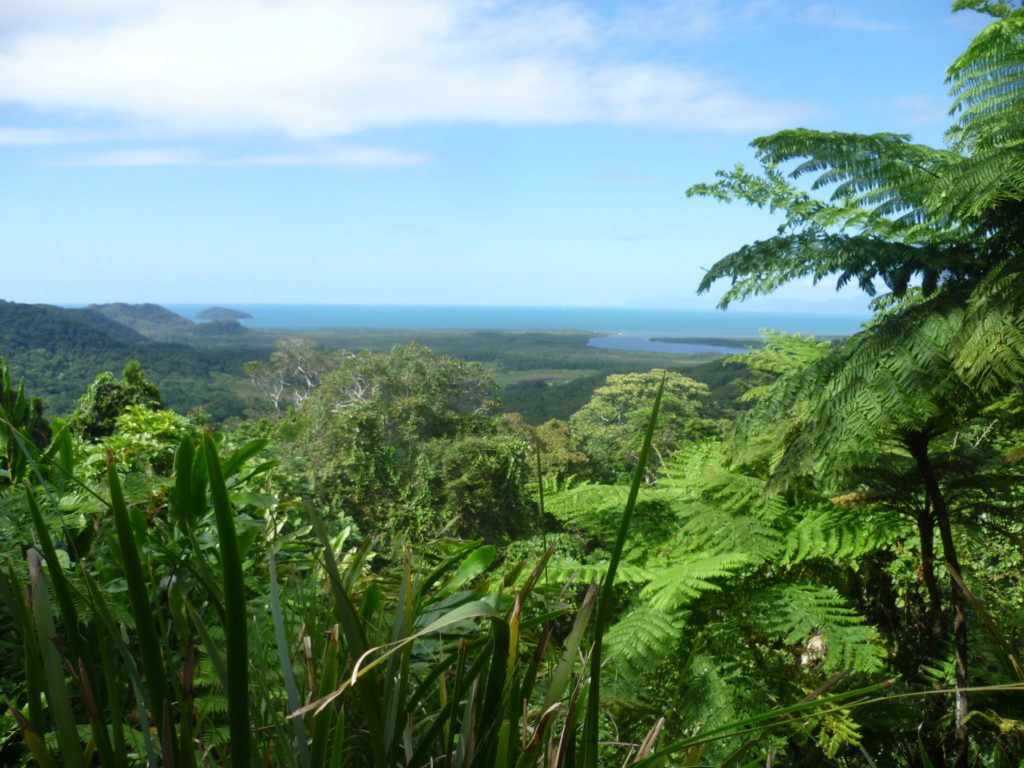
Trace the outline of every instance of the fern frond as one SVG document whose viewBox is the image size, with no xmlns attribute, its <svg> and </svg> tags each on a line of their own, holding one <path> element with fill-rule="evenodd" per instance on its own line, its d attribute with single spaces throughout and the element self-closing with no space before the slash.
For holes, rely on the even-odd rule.
<svg viewBox="0 0 1024 768">
<path fill-rule="evenodd" d="M 653 670 L 675 646 L 683 626 L 683 619 L 678 615 L 672 615 L 645 604 L 639 604 L 622 616 L 609 630 L 603 639 L 608 651 L 609 661 L 621 675 L 633 681 L 641 680 Z"/>
<path fill-rule="evenodd" d="M 688 507 L 688 512 L 678 532 L 678 541 L 686 543 L 691 550 L 715 554 L 740 553 L 752 564 L 775 561 L 783 549 L 782 534 L 775 526 L 758 517 L 733 513 L 716 504 L 708 503 L 694 503 Z"/>
<path fill-rule="evenodd" d="M 1018 122 L 1014 125 L 1013 116 L 1019 116 L 1024 105 L 1024 12 L 1018 8 L 989 25 L 976 36 L 968 47 L 948 69 L 947 79 L 954 101 L 951 114 L 959 114 L 959 119 L 950 131 L 950 137 L 956 144 L 973 146 L 981 142 L 1006 143 L 1007 139 L 1021 138 L 1024 127 Z"/>
<path fill-rule="evenodd" d="M 848 562 L 889 546 L 912 533 L 911 526 L 907 518 L 888 510 L 877 508 L 847 508 L 830 505 L 806 511 L 803 516 L 787 533 L 781 562 L 786 565 L 793 565 L 812 559 L 827 559 L 834 562 Z"/>
<path fill-rule="evenodd" d="M 1008 258 L 981 281 L 969 299 L 963 323 L 955 343 L 954 367 L 971 385 L 989 393 L 998 391 L 1021 380 L 1024 375 L 1024 273 L 1017 259 Z"/>
<path fill-rule="evenodd" d="M 866 135 L 838 132 L 831 133 L 797 129 L 784 131 L 756 140 L 752 143 L 762 161 L 771 166 L 792 162 L 798 163 L 789 176 L 795 179 L 811 174 L 817 174 L 812 183 L 813 190 L 831 189 L 830 202 L 843 203 L 872 212 L 870 222 L 877 228 L 880 224 L 890 237 L 900 230 L 899 223 L 921 224 L 929 219 L 923 205 L 935 176 L 951 158 L 952 153 L 912 143 L 907 135 L 884 133 Z M 894 222 L 888 221 L 901 214 L 905 217 Z"/>
<path fill-rule="evenodd" d="M 734 659 L 725 659 L 701 649 L 690 656 L 683 671 L 687 684 L 687 694 L 684 698 L 682 715 L 685 722 L 695 729 L 712 728 L 738 719 L 744 710 L 741 703 L 745 695 L 758 695 L 758 681 L 751 680 Z"/>
<path fill-rule="evenodd" d="M 572 578 L 576 584 L 586 584 L 592 581 L 599 583 L 606 575 L 609 563 L 605 561 L 587 563 L 566 559 L 553 559 L 549 563 L 546 570 L 549 578 L 556 582 L 566 582 Z M 627 563 L 620 563 L 615 578 L 617 583 L 633 585 L 646 584 L 653 578 L 653 573 L 650 569 Z"/>
<path fill-rule="evenodd" d="M 832 712 L 821 719 L 816 738 L 817 743 L 828 758 L 835 758 L 843 748 L 860 746 L 861 741 L 860 725 L 853 718 L 851 710 L 841 709 Z"/>
<path fill-rule="evenodd" d="M 820 636 L 825 648 L 822 664 L 825 673 L 831 673 L 846 670 L 864 673 L 876 672 L 884 666 L 885 653 L 877 630 L 871 626 L 831 587 L 797 583 L 774 586 L 762 593 L 765 625 L 788 645 L 802 645 L 815 635 Z"/>
<path fill-rule="evenodd" d="M 545 510 L 569 529 L 597 539 L 610 540 L 615 536 L 629 489 L 625 486 L 589 484 L 582 484 L 573 488 L 562 490 L 545 498 Z M 666 508 L 677 496 L 656 487 L 645 490 L 644 497 L 638 504 L 635 514 L 634 525 L 637 536 L 644 536 L 644 528 L 661 528 Z"/>
<path fill-rule="evenodd" d="M 651 571 L 649 582 L 641 589 L 640 597 L 655 610 L 669 612 L 677 610 L 688 602 L 698 598 L 704 593 L 720 590 L 722 586 L 715 581 L 731 576 L 750 562 L 748 556 L 742 553 L 711 554 L 703 553 L 691 553 L 674 556 L 664 567 Z"/>
</svg>

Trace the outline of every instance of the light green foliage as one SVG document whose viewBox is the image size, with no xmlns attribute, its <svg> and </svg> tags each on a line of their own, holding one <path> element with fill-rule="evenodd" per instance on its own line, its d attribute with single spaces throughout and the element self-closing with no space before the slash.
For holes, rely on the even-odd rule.
<svg viewBox="0 0 1024 768">
<path fill-rule="evenodd" d="M 332 366 L 332 356 L 317 349 L 316 345 L 312 340 L 303 338 L 292 338 L 277 342 L 275 350 L 267 362 L 259 361 L 247 362 L 242 369 L 250 379 L 267 397 L 276 413 L 291 405 L 299 405 L 319 386 L 321 378 Z M 347 354 L 341 351 L 340 356 Z"/>
<path fill-rule="evenodd" d="M 525 445 L 505 431 L 504 423 L 494 412 L 494 386 L 482 366 L 433 353 L 419 345 L 405 345 L 380 354 L 364 352 L 339 358 L 336 366 L 302 405 L 294 451 L 307 460 L 317 495 L 335 510 L 353 516 L 365 532 L 422 536 L 427 534 L 473 532 L 506 535 L 521 528 L 524 501 L 518 488 L 527 470 Z"/>
<path fill-rule="evenodd" d="M 551 419 L 537 426 L 530 426 L 518 413 L 504 414 L 504 421 L 513 432 L 528 445 L 531 458 L 535 464 L 536 452 L 540 453 L 540 471 L 543 477 L 557 484 L 561 483 L 583 470 L 588 457 L 581 450 L 579 437 L 574 432 L 568 422 L 558 419 Z"/>
<path fill-rule="evenodd" d="M 912 535 L 912 522 L 904 516 L 877 504 L 841 506 L 829 504 L 806 510 L 803 515 L 786 533 L 782 562 L 787 565 L 795 565 L 808 560 L 818 559 L 850 562 L 884 549 Z"/>
<path fill-rule="evenodd" d="M 198 428 L 189 419 L 169 410 L 154 410 L 144 405 L 129 405 L 116 419 L 114 433 L 100 441 L 103 447 L 110 450 L 118 464 L 124 469 L 131 468 L 149 469 L 160 474 L 169 475 L 173 467 L 174 455 L 183 437 L 198 435 Z"/>
<path fill-rule="evenodd" d="M 826 676 L 842 671 L 868 675 L 880 670 L 888 654 L 878 632 L 837 589 L 856 569 L 858 559 L 884 549 L 905 534 L 906 527 L 867 526 L 863 534 L 842 536 L 839 522 L 848 511 L 820 498 L 798 504 L 771 491 L 764 479 L 728 468 L 722 445 L 689 446 L 665 465 L 656 485 L 646 491 L 638 508 L 618 580 L 631 587 L 621 612 L 606 637 L 615 693 L 620 704 L 671 717 L 685 710 L 687 720 L 713 725 L 758 709 L 760 697 L 798 696 L 802 685 L 815 686 Z M 582 485 L 550 496 L 546 509 L 594 550 L 583 560 L 554 559 L 548 570 L 559 578 L 572 574 L 583 580 L 601 575 L 616 507 L 623 501 L 624 486 Z M 825 652 L 805 669 L 800 654 L 810 642 L 821 643 Z M 661 677 L 672 663 L 678 665 L 670 673 L 678 688 L 662 687 Z M 822 520 L 826 512 L 836 519 L 833 527 Z M 752 668 L 759 668 L 755 683 L 748 677 Z"/>
<path fill-rule="evenodd" d="M 626 477 L 635 464 L 650 404 L 664 372 L 658 369 L 644 373 L 616 374 L 608 377 L 604 385 L 595 390 L 589 402 L 570 417 L 570 424 L 589 460 L 587 469 L 591 479 L 608 482 Z M 718 424 L 707 415 L 707 386 L 671 371 L 667 374 L 662 410 L 653 445 L 649 474 L 657 470 L 664 458 L 686 441 L 704 438 L 717 432 Z"/>
<path fill-rule="evenodd" d="M 80 399 L 68 421 L 69 426 L 75 433 L 93 441 L 114 433 L 118 417 L 130 406 L 136 405 L 152 410 L 159 410 L 163 405 L 159 391 L 145 376 L 141 366 L 136 360 L 125 365 L 121 379 L 117 379 L 112 373 L 106 372 L 99 375 Z"/>
</svg>

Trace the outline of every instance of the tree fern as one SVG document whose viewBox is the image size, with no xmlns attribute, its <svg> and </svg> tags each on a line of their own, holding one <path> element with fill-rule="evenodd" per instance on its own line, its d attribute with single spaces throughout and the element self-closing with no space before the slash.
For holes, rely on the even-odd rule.
<svg viewBox="0 0 1024 768">
<path fill-rule="evenodd" d="M 989 148 L 1007 147 L 1019 149 L 1024 135 L 1024 126 L 1019 119 L 1024 107 L 1024 10 L 1005 4 L 998 6 L 973 0 L 962 0 L 954 5 L 955 10 L 977 10 L 997 16 L 996 20 L 979 33 L 966 50 L 948 69 L 947 78 L 954 100 L 951 113 L 959 117 L 947 136 L 954 145 L 969 151 L 982 152 Z M 1020 194 L 1024 178 L 1012 174 L 998 174 Z"/>
<path fill-rule="evenodd" d="M 880 671 L 886 655 L 877 630 L 869 625 L 832 587 L 796 583 L 775 586 L 757 595 L 754 599 L 766 609 L 766 625 L 787 644 L 797 646 L 806 644 L 812 637 L 820 636 L 825 647 L 820 661 L 826 674 L 845 670 L 868 673 Z"/>
<path fill-rule="evenodd" d="M 682 662 L 678 689 L 670 699 L 686 709 L 688 722 L 718 723 L 756 709 L 766 696 L 793 696 L 794 682 L 842 671 L 870 674 L 878 671 L 886 654 L 878 634 L 830 584 L 792 583 L 787 568 L 799 566 L 805 579 L 815 562 L 828 561 L 823 573 L 854 561 L 894 531 L 881 524 L 869 534 L 856 535 L 842 526 L 853 524 L 854 510 L 832 505 L 820 498 L 813 504 L 800 503 L 771 489 L 767 478 L 728 467 L 722 444 L 691 445 L 667 460 L 651 493 L 647 515 L 636 518 L 641 537 L 628 551 L 618 573 L 630 587 L 623 609 L 606 638 L 610 676 L 620 694 L 613 697 L 620 706 L 634 707 L 637 692 L 650 708 L 670 717 L 683 715 L 663 710 L 657 671 Z M 596 537 L 598 548 L 588 560 L 554 559 L 548 573 L 555 579 L 574 575 L 581 582 L 601 576 L 601 539 L 606 533 L 604 506 L 618 501 L 621 488 L 589 485 L 558 492 L 546 499 L 549 511 L 579 535 Z M 828 651 L 816 669 L 802 670 L 798 650 L 813 637 L 826 638 Z M 842 733 L 854 739 L 856 725 L 839 718 L 822 744 L 830 749 L 842 743 Z"/>
<path fill-rule="evenodd" d="M 619 674 L 632 681 L 643 680 L 673 649 L 683 628 L 684 620 L 680 614 L 670 614 L 644 603 L 639 603 L 619 618 L 606 635 L 604 641 L 607 647 L 609 660 Z"/>
<path fill-rule="evenodd" d="M 722 581 L 735 574 L 751 561 L 743 552 L 720 554 L 691 553 L 666 556 L 664 566 L 651 569 L 651 578 L 640 591 L 640 600 L 655 610 L 671 615 L 690 602 L 709 592 L 719 591 L 722 587 Z"/>
<path fill-rule="evenodd" d="M 911 532 L 912 526 L 906 518 L 886 509 L 869 505 L 865 508 L 830 504 L 816 509 L 809 509 L 787 532 L 781 562 L 786 565 L 795 565 L 808 560 L 819 559 L 848 562 L 891 546 L 895 542 L 905 539 Z"/>
</svg>

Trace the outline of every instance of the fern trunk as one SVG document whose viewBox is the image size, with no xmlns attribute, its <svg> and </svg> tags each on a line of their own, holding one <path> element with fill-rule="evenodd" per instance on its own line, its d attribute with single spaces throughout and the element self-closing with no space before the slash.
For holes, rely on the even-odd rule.
<svg viewBox="0 0 1024 768">
<path fill-rule="evenodd" d="M 930 509 L 926 508 L 920 512 L 916 520 L 920 544 L 921 571 L 922 579 L 926 589 L 928 599 L 927 612 L 927 623 L 931 637 L 930 650 L 934 650 L 941 644 L 943 637 L 941 592 L 935 572 L 934 532 L 935 520 Z"/>
<path fill-rule="evenodd" d="M 926 589 L 927 601 L 925 620 L 928 636 L 923 648 L 928 659 L 934 658 L 940 652 L 945 633 L 942 611 L 942 597 L 935 569 L 934 532 L 935 522 L 930 503 L 926 500 L 924 509 L 920 510 L 916 518 L 920 547 L 921 577 Z M 940 697 L 925 697 L 920 731 L 925 734 L 935 734 L 942 716 L 943 706 Z M 942 739 L 929 737 L 924 748 L 928 758 L 935 765 L 946 765 Z"/>
<path fill-rule="evenodd" d="M 961 586 L 963 582 L 961 570 L 952 536 L 949 509 L 937 479 L 928 451 L 930 436 L 926 433 L 920 433 L 907 442 L 907 446 L 919 469 L 926 493 L 939 529 L 945 563 L 950 573 L 950 591 L 954 617 L 953 637 L 956 667 L 955 678 L 955 737 L 956 741 L 954 765 L 958 768 L 968 768 L 969 738 L 967 723 L 968 705 L 966 690 L 968 683 L 968 661 L 966 599 Z"/>
</svg>

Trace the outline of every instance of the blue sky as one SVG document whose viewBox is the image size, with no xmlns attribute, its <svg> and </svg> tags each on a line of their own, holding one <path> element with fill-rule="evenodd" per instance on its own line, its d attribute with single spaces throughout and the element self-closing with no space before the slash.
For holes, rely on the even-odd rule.
<svg viewBox="0 0 1024 768">
<path fill-rule="evenodd" d="M 985 23 L 976 14 L 952 14 L 942 0 L 799 2 L 792 0 L 681 0 L 677 2 L 534 3 L 493 0 L 36 0 L 0 5 L 0 299 L 62 303 L 101 301 L 479 304 L 573 306 L 710 306 L 714 301 L 693 295 L 703 268 L 746 242 L 772 234 L 774 224 L 764 213 L 684 197 L 686 187 L 740 161 L 750 161 L 749 140 L 784 127 L 909 132 L 919 141 L 939 145 L 947 120 L 944 69 Z M 857 293 L 794 284 L 764 307 L 834 309 L 863 305 Z"/>
</svg>

